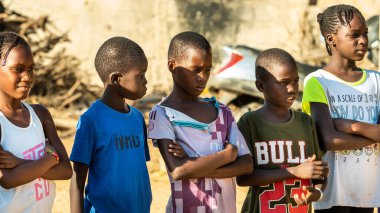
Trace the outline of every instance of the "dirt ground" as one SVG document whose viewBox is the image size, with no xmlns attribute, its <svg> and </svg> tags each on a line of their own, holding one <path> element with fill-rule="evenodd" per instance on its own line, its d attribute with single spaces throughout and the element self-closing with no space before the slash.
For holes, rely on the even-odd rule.
<svg viewBox="0 0 380 213">
<path fill-rule="evenodd" d="M 151 208 L 151 213 L 158 213 L 165 212 L 166 203 L 167 203 L 170 192 L 170 187 L 167 175 L 165 171 L 160 171 L 160 155 L 158 149 L 154 148 L 149 144 L 150 153 L 151 157 L 151 161 L 147 163 L 149 172 L 152 191 L 153 197 Z M 56 195 L 55 202 L 53 208 L 53 213 L 70 213 L 69 194 L 69 189 L 70 181 L 68 180 L 66 181 L 56 181 L 57 190 Z M 247 192 L 249 188 L 237 187 L 237 208 L 238 212 L 240 212 L 241 207 Z M 71 151 L 73 143 L 73 137 L 63 139 L 63 142 L 69 155 Z"/>
</svg>

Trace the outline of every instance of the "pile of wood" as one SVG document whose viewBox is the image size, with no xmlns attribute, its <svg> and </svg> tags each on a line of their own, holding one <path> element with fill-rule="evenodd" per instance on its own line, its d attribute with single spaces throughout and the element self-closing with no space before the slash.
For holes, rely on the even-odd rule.
<svg viewBox="0 0 380 213">
<path fill-rule="evenodd" d="M 34 103 L 40 103 L 46 107 L 62 111 L 80 111 L 86 108 L 98 97 L 101 90 L 100 86 L 90 86 L 85 84 L 81 78 L 80 74 L 85 72 L 78 67 L 80 63 L 78 59 L 70 55 L 65 52 L 64 43 L 69 41 L 67 34 L 58 31 L 45 15 L 36 19 L 28 17 L 4 7 L 0 1 L 0 31 L 10 31 L 15 32 L 23 36 L 30 44 L 33 52 L 36 65 L 36 72 L 35 82 L 28 101 Z"/>
</svg>

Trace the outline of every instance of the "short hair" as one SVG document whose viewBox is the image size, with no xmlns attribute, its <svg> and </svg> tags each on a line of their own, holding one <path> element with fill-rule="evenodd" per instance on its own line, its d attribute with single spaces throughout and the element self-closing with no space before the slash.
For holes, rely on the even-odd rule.
<svg viewBox="0 0 380 213">
<path fill-rule="evenodd" d="M 282 65 L 289 64 L 294 66 L 297 67 L 295 59 L 287 52 L 281 49 L 277 48 L 272 48 L 263 51 L 259 54 L 256 60 L 255 67 L 255 71 L 256 79 L 260 80 L 264 80 L 264 79 L 268 72 L 272 70 L 274 66 L 278 65 Z"/>
<path fill-rule="evenodd" d="M 1 32 L 0 35 L 0 51 L 1 65 L 4 66 L 5 66 L 7 58 L 11 50 L 15 47 L 19 46 L 23 46 L 31 51 L 31 48 L 27 41 L 18 34 L 13 32 Z"/>
<path fill-rule="evenodd" d="M 320 12 L 317 16 L 317 20 L 319 24 L 321 33 L 324 37 L 329 33 L 336 33 L 339 27 L 343 25 L 345 26 L 349 26 L 350 21 L 352 20 L 355 14 L 359 16 L 360 20 L 364 23 L 366 23 L 365 19 L 359 10 L 351 5 L 340 4 L 338 5 L 334 5 L 329 7 L 321 13 Z M 329 55 L 332 55 L 331 49 L 329 47 L 327 41 L 325 41 L 325 46 L 327 51 Z"/>
<path fill-rule="evenodd" d="M 211 52 L 211 46 L 207 39 L 205 37 L 198 33 L 190 31 L 186 31 L 178 34 L 174 36 L 170 43 L 168 53 L 168 60 L 180 60 L 187 56 L 187 50 L 190 48 L 197 48 L 201 50 L 203 50 L 207 52 Z"/>
<path fill-rule="evenodd" d="M 145 54 L 142 48 L 138 44 L 131 40 L 127 38 L 123 37 L 112 37 L 104 42 L 101 46 L 97 52 L 94 63 L 97 72 L 102 81 L 106 82 L 109 76 L 113 72 L 127 72 L 130 68 L 134 67 L 136 63 L 140 60 L 146 60 Z"/>
</svg>

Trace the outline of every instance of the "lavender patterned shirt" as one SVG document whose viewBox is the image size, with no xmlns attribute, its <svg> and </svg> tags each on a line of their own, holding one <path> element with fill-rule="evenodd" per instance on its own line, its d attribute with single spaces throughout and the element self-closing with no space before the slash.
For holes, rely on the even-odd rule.
<svg viewBox="0 0 380 213">
<path fill-rule="evenodd" d="M 150 113 L 149 130 L 148 137 L 153 139 L 153 144 L 157 147 L 156 139 L 169 139 L 177 141 L 185 151 L 189 157 L 198 157 L 213 154 L 222 150 L 226 141 L 238 147 L 238 156 L 249 154 L 246 143 L 238 128 L 230 110 L 224 105 L 212 98 L 207 100 L 214 103 L 218 110 L 218 116 L 216 120 L 209 124 L 201 123 L 181 112 L 170 108 L 159 105 L 154 106 Z M 184 180 L 177 180 L 172 179 L 168 171 L 169 178 L 171 183 L 171 196 L 167 205 L 166 212 L 185 213 L 220 213 L 224 212 L 232 213 L 236 212 L 236 197 L 235 178 L 216 179 L 212 178 L 204 178 Z"/>
</svg>

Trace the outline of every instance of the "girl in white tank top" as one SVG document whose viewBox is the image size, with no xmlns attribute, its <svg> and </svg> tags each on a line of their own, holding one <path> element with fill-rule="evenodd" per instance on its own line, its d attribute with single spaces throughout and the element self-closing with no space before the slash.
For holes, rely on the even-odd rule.
<svg viewBox="0 0 380 213">
<path fill-rule="evenodd" d="M 56 132 L 54 123 L 49 112 L 43 107 L 39 105 L 30 105 L 21 101 L 28 96 L 34 77 L 34 61 L 30 46 L 24 39 L 15 33 L 3 32 L 0 36 L 0 149 L 0 212 L 21 213 L 32 213 L 51 212 L 55 196 L 55 183 L 51 180 L 64 179 L 70 179 L 72 172 L 71 166 L 65 149 Z"/>
</svg>

